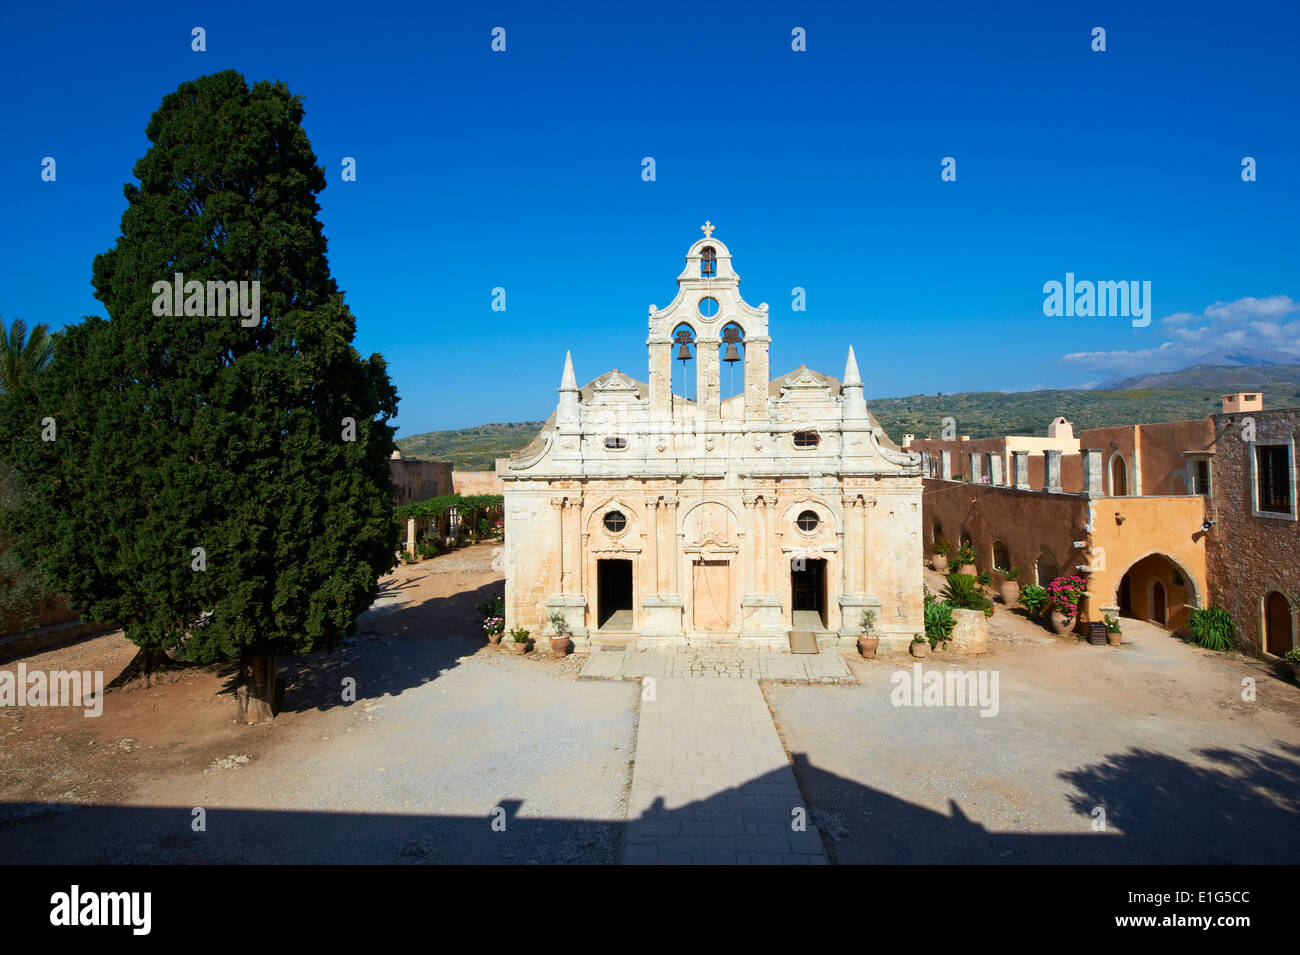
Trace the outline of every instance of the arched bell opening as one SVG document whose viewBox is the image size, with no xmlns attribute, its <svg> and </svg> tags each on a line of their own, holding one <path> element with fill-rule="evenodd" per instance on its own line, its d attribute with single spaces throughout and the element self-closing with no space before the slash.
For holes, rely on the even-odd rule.
<svg viewBox="0 0 1300 955">
<path fill-rule="evenodd" d="M 745 355 L 744 332 L 740 325 L 731 321 L 722 329 L 719 350 L 720 365 L 724 370 L 720 384 L 724 400 L 744 393 L 745 373 L 744 359 Z"/>
</svg>

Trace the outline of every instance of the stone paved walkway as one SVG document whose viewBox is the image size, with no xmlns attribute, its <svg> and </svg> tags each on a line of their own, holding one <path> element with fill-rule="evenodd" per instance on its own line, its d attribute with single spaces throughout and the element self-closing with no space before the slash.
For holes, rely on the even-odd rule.
<svg viewBox="0 0 1300 955">
<path fill-rule="evenodd" d="M 833 684 L 854 682 L 841 653 L 829 650 L 814 654 L 795 654 L 729 649 L 704 649 L 686 647 L 643 651 L 616 649 L 593 649 L 581 673 L 584 678 L 607 679 L 632 679 L 676 677 L 711 677 Z"/>
<path fill-rule="evenodd" d="M 825 864 L 827 859 L 819 832 L 809 816 L 758 684 L 755 680 L 672 676 L 654 679 L 643 692 L 623 860 L 625 864 Z"/>
</svg>

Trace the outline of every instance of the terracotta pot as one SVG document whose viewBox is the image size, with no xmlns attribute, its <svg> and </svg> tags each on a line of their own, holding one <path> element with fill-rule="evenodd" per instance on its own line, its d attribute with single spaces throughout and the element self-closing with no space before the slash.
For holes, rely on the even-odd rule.
<svg viewBox="0 0 1300 955">
<path fill-rule="evenodd" d="M 554 655 L 559 656 L 564 656 L 568 649 L 570 641 L 566 634 L 561 636 L 553 636 L 549 638 L 550 646 Z"/>
<path fill-rule="evenodd" d="M 1117 632 L 1107 632 L 1107 643 L 1111 646 L 1120 646 L 1122 642 L 1122 634 Z"/>
<path fill-rule="evenodd" d="M 959 569 L 959 573 L 966 575 L 974 576 L 978 576 L 978 570 L 976 565 L 966 564 L 968 565 L 962 565 Z"/>
<path fill-rule="evenodd" d="M 928 641 L 914 642 L 910 643 L 910 651 L 912 655 L 919 658 L 927 656 L 931 649 Z"/>
<path fill-rule="evenodd" d="M 507 645 L 512 652 L 519 654 L 524 654 L 528 652 L 531 647 L 531 641 L 526 641 L 522 643 L 510 640 Z"/>
<path fill-rule="evenodd" d="M 948 569 L 948 563 L 946 555 L 935 554 L 932 558 L 933 569 L 942 574 L 946 574 Z"/>
<path fill-rule="evenodd" d="M 868 634 L 863 634 L 858 637 L 857 642 L 858 649 L 861 655 L 865 658 L 874 658 L 878 648 L 879 642 L 879 636 Z"/>
<path fill-rule="evenodd" d="M 1008 606 L 1013 606 L 1017 604 L 1019 600 L 1020 591 L 1018 582 L 1004 579 L 999 586 L 1000 595 L 1003 603 Z"/>
<path fill-rule="evenodd" d="M 1053 610 L 1050 615 L 1052 630 L 1058 635 L 1063 636 L 1072 632 L 1075 621 L 1075 617 L 1067 617 L 1059 611 Z"/>
<path fill-rule="evenodd" d="M 491 644 L 500 644 L 504 634 L 502 633 L 489 633 L 488 638 Z"/>
</svg>

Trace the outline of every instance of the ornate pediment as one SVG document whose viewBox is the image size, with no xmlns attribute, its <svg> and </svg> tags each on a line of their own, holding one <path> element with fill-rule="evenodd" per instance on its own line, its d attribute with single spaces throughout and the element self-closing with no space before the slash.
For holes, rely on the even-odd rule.
<svg viewBox="0 0 1300 955">
<path fill-rule="evenodd" d="M 621 402 L 636 400 L 637 396 L 637 386 L 635 381 L 616 369 L 601 379 L 597 379 L 593 386 L 593 390 L 595 399 L 610 402 L 616 401 Z"/>
<path fill-rule="evenodd" d="M 779 402 L 832 400 L 834 396 L 830 384 L 807 368 L 802 368 L 783 379 L 780 388 Z"/>
</svg>

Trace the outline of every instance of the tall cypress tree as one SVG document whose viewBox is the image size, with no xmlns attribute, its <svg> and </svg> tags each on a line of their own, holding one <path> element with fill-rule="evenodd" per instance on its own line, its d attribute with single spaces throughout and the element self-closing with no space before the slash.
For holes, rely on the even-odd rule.
<svg viewBox="0 0 1300 955">
<path fill-rule="evenodd" d="M 303 105 L 282 83 L 247 83 L 231 70 L 186 82 L 166 97 L 146 128 L 151 146 L 135 167 L 117 243 L 93 262 L 93 287 L 109 314 L 68 327 L 50 368 L 7 403 L 0 428 L 32 493 L 13 519 L 22 555 L 45 566 L 48 579 L 91 619 L 119 624 L 150 663 L 168 652 L 199 663 L 240 660 L 240 716 L 249 723 L 275 715 L 275 656 L 333 647 L 377 595 L 377 579 L 395 566 L 397 543 L 389 465 L 397 398 L 379 354 L 363 360 L 352 344 L 356 325 L 330 273 L 316 195 L 327 185 L 301 124 Z M 221 284 L 229 281 L 260 289 L 260 315 L 232 315 Z M 183 274 L 181 301 L 167 290 Z"/>
</svg>

